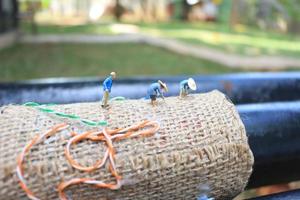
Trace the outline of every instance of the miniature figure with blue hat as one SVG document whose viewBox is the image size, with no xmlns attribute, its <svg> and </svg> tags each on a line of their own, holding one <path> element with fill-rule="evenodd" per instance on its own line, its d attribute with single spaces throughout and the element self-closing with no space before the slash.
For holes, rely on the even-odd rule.
<svg viewBox="0 0 300 200">
<path fill-rule="evenodd" d="M 197 89 L 196 83 L 195 82 L 193 78 L 189 78 L 189 79 L 184 80 L 180 82 L 180 97 L 183 98 L 187 96 L 191 90 L 194 91 Z"/>
<path fill-rule="evenodd" d="M 154 83 L 152 83 L 149 87 L 148 91 L 147 92 L 147 97 L 151 99 L 151 104 L 154 105 L 155 105 L 156 100 L 159 96 L 164 99 L 164 97 L 163 92 L 167 92 L 168 90 L 167 85 L 161 81 L 159 80 L 158 82 Z"/>
<path fill-rule="evenodd" d="M 116 73 L 115 72 L 111 72 L 109 77 L 106 78 L 103 83 L 103 92 L 102 103 L 102 107 L 107 107 L 108 105 L 109 94 L 111 91 L 112 86 L 113 82 L 113 81 L 116 77 Z"/>
</svg>

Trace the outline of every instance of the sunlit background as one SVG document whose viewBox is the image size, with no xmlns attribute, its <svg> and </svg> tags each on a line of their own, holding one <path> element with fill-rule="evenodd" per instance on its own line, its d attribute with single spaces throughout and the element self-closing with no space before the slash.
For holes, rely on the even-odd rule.
<svg viewBox="0 0 300 200">
<path fill-rule="evenodd" d="M 143 75 L 168 75 L 213 74 L 255 71 L 292 71 L 300 68 L 300 1 L 296 0 L 161 0 L 15 0 L 0 0 L 0 82 L 11 82 L 23 80 L 52 77 L 91 77 L 106 76 L 112 71 L 116 71 L 120 77 Z M 299 187 L 299 182 L 247 191 L 241 195 L 237 199 L 287 190 Z"/>
</svg>

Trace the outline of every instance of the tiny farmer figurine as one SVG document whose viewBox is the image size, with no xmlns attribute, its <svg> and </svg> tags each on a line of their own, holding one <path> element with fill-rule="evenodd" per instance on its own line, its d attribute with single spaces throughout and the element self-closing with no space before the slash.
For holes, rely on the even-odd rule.
<svg viewBox="0 0 300 200">
<path fill-rule="evenodd" d="M 183 98 L 187 96 L 189 94 L 190 90 L 195 91 L 197 88 L 196 84 L 193 78 L 189 78 L 189 79 L 181 81 L 180 84 L 180 97 Z"/>
<path fill-rule="evenodd" d="M 116 77 L 116 73 L 115 72 L 111 72 L 109 77 L 106 78 L 103 83 L 103 92 L 102 103 L 102 107 L 107 107 L 108 105 L 109 94 L 111 91 L 112 86 L 113 82 L 113 81 Z"/>
<path fill-rule="evenodd" d="M 167 85 L 161 81 L 159 80 L 158 82 L 154 83 L 153 83 L 150 85 L 147 93 L 149 98 L 151 99 L 151 103 L 154 107 L 157 97 L 159 97 L 159 96 L 164 99 L 164 97 L 163 92 L 167 92 L 168 90 Z"/>
</svg>

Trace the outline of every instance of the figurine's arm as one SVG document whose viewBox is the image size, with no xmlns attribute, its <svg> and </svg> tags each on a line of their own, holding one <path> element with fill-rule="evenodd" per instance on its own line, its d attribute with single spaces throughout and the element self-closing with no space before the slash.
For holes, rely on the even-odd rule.
<svg viewBox="0 0 300 200">
<path fill-rule="evenodd" d="M 157 96 L 161 96 L 164 100 L 164 96 L 162 92 L 158 87 L 156 90 Z"/>
<path fill-rule="evenodd" d="M 185 83 L 184 88 L 185 90 L 189 90 L 190 89 L 187 83 L 186 85 Z"/>
<path fill-rule="evenodd" d="M 188 89 L 189 88 L 187 83 L 185 83 L 184 86 L 185 89 Z"/>
</svg>

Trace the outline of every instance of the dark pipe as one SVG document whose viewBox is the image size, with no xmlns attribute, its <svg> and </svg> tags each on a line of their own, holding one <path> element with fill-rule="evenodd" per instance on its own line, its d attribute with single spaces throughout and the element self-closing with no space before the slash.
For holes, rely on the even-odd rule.
<svg viewBox="0 0 300 200">
<path fill-rule="evenodd" d="M 269 195 L 263 196 L 261 197 L 253 198 L 250 200 L 299 200 L 300 198 L 300 190 L 295 190 L 291 191 L 285 192 Z"/>
<path fill-rule="evenodd" d="M 238 110 L 246 128 L 250 147 L 254 155 L 255 161 L 253 173 L 248 184 L 249 189 L 260 186 L 300 180 L 300 102 L 289 102 L 287 103 L 271 103 L 257 104 L 241 105 L 237 106 Z"/>
<path fill-rule="evenodd" d="M 257 102 L 280 101 L 300 100 L 300 72 L 295 72 L 287 73 L 252 73 L 205 76 L 192 76 L 196 81 L 198 85 L 198 92 L 205 92 L 217 89 L 226 94 L 236 104 L 240 104 Z M 36 101 L 42 103 L 71 103 L 76 102 L 99 101 L 102 95 L 101 82 L 100 78 L 70 79 L 59 78 L 61 79 L 45 79 L 13 83 L 4 83 L 0 84 L 0 105 L 12 103 L 19 104 L 29 101 Z M 179 94 L 179 82 L 190 76 L 173 76 L 171 77 L 139 77 L 123 79 L 117 79 L 114 83 L 111 96 L 123 96 L 129 98 L 141 98 L 145 96 L 149 84 L 160 79 L 167 83 L 170 91 L 165 96 L 174 96 Z"/>
</svg>

